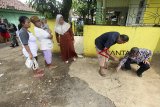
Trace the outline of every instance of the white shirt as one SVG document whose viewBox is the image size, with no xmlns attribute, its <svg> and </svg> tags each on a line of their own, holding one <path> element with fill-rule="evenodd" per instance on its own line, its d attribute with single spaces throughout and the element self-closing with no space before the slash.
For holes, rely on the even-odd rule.
<svg viewBox="0 0 160 107">
<path fill-rule="evenodd" d="M 40 43 L 40 49 L 43 50 L 51 50 L 53 47 L 53 43 L 51 39 L 49 39 L 50 35 L 49 33 L 41 28 L 35 27 L 34 29 L 35 35 L 38 39 Z"/>
<path fill-rule="evenodd" d="M 34 57 L 38 56 L 37 55 L 38 47 L 36 43 L 36 39 L 35 35 L 34 37 L 32 33 L 28 32 L 29 36 L 28 45 L 33 56 Z M 29 57 L 29 55 L 27 51 L 26 50 L 22 44 L 23 50 L 22 51 L 25 57 Z"/>
</svg>

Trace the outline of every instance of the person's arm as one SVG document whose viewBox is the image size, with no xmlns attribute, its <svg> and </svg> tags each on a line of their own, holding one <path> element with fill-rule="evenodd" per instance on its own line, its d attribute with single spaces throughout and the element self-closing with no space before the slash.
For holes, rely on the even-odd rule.
<svg viewBox="0 0 160 107">
<path fill-rule="evenodd" d="M 59 46 L 60 41 L 60 37 L 58 33 L 55 32 L 56 38 L 58 44 Z"/>
<path fill-rule="evenodd" d="M 52 39 L 53 37 L 53 35 L 45 30 L 43 30 L 44 35 L 43 33 L 44 36 L 45 34 L 45 38 Z"/>
<path fill-rule="evenodd" d="M 111 58 L 113 58 L 113 60 L 118 61 L 120 60 L 114 55 L 110 53 L 112 52 L 109 51 L 110 46 L 114 45 L 113 44 L 111 41 L 113 40 L 107 40 L 105 44 L 105 49 L 107 53 L 108 53 Z"/>
<path fill-rule="evenodd" d="M 150 64 L 149 60 L 148 62 L 149 59 L 152 55 L 152 51 L 147 49 L 146 49 L 144 53 L 145 53 L 145 61 L 144 59 L 143 63 L 151 65 Z"/>
<path fill-rule="evenodd" d="M 70 28 L 69 31 L 71 35 L 72 40 L 74 41 L 74 34 L 72 30 L 72 28 Z"/>
<path fill-rule="evenodd" d="M 127 54 L 120 62 L 117 68 L 116 69 L 117 73 L 118 72 L 127 60 L 129 58 Z"/>
<path fill-rule="evenodd" d="M 146 50 L 146 55 L 145 60 L 149 60 L 149 59 L 152 55 L 152 51 L 150 50 Z"/>
<path fill-rule="evenodd" d="M 50 33 L 49 39 L 53 39 L 53 35 Z"/>
<path fill-rule="evenodd" d="M 28 53 L 31 60 L 32 58 L 33 60 L 33 56 L 30 49 L 28 45 L 24 45 L 24 47 Z"/>
<path fill-rule="evenodd" d="M 112 53 L 108 50 L 107 52 L 114 61 L 119 61 L 119 57 L 118 59 L 115 55 L 111 54 Z"/>
</svg>

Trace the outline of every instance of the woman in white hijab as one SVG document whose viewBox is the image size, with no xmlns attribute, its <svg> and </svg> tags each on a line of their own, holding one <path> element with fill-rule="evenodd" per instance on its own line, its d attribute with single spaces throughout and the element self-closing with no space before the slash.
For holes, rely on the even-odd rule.
<svg viewBox="0 0 160 107">
<path fill-rule="evenodd" d="M 58 43 L 60 47 L 62 60 L 66 62 L 64 63 L 68 63 L 69 61 L 69 59 L 73 59 L 75 62 L 77 55 L 74 48 L 74 35 L 72 30 L 70 24 L 66 23 L 64 20 L 62 15 L 58 14 L 56 18 L 55 32 L 56 34 L 57 43 Z"/>
</svg>

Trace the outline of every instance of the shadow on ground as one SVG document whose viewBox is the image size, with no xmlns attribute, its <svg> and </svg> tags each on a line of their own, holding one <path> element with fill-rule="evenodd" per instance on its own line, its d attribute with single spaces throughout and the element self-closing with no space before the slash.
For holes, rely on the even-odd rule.
<svg viewBox="0 0 160 107">
<path fill-rule="evenodd" d="M 24 64 L 24 59 L 19 48 L 12 49 L 8 47 L 2 47 L 0 53 L 0 75 L 1 73 L 0 82 L 0 107 L 115 107 L 114 103 L 108 98 L 101 95 L 92 90 L 86 82 L 82 80 L 77 77 L 70 77 L 68 73 L 70 64 L 67 64 L 69 65 L 63 63 L 58 55 L 54 55 L 54 62 L 59 66 L 57 69 L 49 71 L 48 69 L 45 69 L 45 76 L 42 78 L 38 79 L 31 77 L 33 76 L 32 72 L 27 69 L 26 68 Z M 40 54 L 38 63 L 39 62 L 41 67 L 44 67 L 44 61 L 42 55 L 41 56 Z"/>
</svg>

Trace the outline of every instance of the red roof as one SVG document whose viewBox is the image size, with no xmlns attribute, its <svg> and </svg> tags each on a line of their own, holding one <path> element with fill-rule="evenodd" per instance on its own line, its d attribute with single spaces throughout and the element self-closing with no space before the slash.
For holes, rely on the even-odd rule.
<svg viewBox="0 0 160 107">
<path fill-rule="evenodd" d="M 31 12 L 35 11 L 34 12 L 36 11 L 27 5 L 25 4 L 24 4 L 21 2 L 17 0 L 0 0 L 0 8 L 5 9 L 12 9 L 24 11 L 33 11 Z"/>
</svg>

